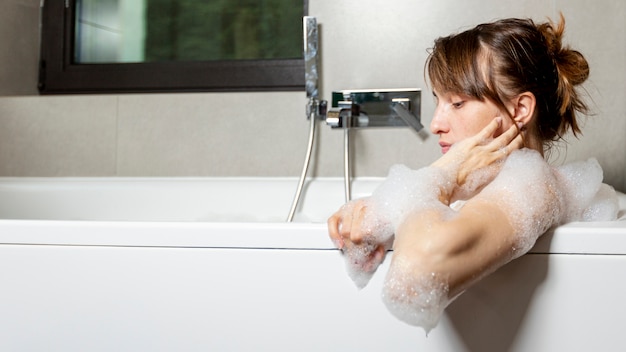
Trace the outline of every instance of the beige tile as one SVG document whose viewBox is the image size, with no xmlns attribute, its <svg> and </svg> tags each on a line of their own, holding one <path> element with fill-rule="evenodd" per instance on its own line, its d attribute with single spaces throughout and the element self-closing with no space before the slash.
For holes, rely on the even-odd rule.
<svg viewBox="0 0 626 352">
<path fill-rule="evenodd" d="M 39 55 L 39 0 L 7 0 L 0 2 L 0 42 L 2 46 L 0 53 L 0 95 L 4 96 L 27 95 L 37 95 L 37 82 Z"/>
<path fill-rule="evenodd" d="M 304 101 L 302 92 L 279 93 L 166 94 L 150 95 L 128 95 L 120 98 L 119 142 L 119 171 L 121 175 L 196 176 L 208 175 L 213 176 L 277 176 L 297 174 L 301 158 L 294 156 L 298 144 L 306 144 L 306 119 L 304 115 Z"/>
<path fill-rule="evenodd" d="M 115 174 L 115 132 L 116 96 L 56 96 L 54 97 L 26 97 L 0 98 L 0 176 L 106 176 Z"/>
<path fill-rule="evenodd" d="M 571 137 L 565 156 L 566 161 L 583 160 L 592 157 L 597 158 L 604 169 L 605 181 L 621 190 L 626 192 L 626 64 L 626 8 L 626 3 L 620 0 L 603 0 L 601 6 L 589 6 L 589 2 L 581 0 L 556 0 L 556 7 L 562 9 L 567 21 L 566 41 L 584 54 L 590 65 L 590 78 L 585 84 L 585 88 L 593 115 L 584 120 L 583 135 L 577 140 Z"/>
</svg>

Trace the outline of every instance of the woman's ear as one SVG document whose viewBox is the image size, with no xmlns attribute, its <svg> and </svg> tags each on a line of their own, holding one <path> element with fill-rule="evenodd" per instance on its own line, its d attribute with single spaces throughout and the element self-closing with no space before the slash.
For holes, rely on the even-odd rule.
<svg viewBox="0 0 626 352">
<path fill-rule="evenodd" d="M 523 92 L 514 98 L 513 101 L 514 106 L 513 117 L 516 122 L 522 122 L 525 126 L 529 124 L 534 116 L 535 109 L 536 103 L 536 99 L 533 93 L 529 92 Z"/>
</svg>

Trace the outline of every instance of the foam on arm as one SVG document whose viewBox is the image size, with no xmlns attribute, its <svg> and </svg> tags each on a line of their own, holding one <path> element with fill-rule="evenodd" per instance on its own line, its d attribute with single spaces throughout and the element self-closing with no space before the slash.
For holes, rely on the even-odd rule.
<svg viewBox="0 0 626 352">
<path fill-rule="evenodd" d="M 539 236 L 552 226 L 560 222 L 563 214 L 563 199 L 551 168 L 538 153 L 524 149 L 511 154 L 496 177 L 456 213 L 448 215 L 435 204 L 431 209 L 424 207 L 410 217 L 397 234 L 393 260 L 383 288 L 383 300 L 391 313 L 401 320 L 409 324 L 423 327 L 427 332 L 437 324 L 444 309 L 456 295 L 496 269 L 528 251 Z"/>
<path fill-rule="evenodd" d="M 344 257 L 348 274 L 358 288 L 365 287 L 382 261 L 371 266 L 371 255 L 378 246 L 383 245 L 386 249 L 390 249 L 398 226 L 402 223 L 408 214 L 424 209 L 436 208 L 443 212 L 451 212 L 448 206 L 439 200 L 451 192 L 454 186 L 452 175 L 440 169 L 433 167 L 427 167 L 417 170 L 412 170 L 403 165 L 393 165 L 390 170 L 388 177 L 374 192 L 370 198 L 365 200 L 366 206 L 363 221 L 360 225 L 363 233 L 368 234 L 359 245 L 344 249 Z M 348 203 L 345 207 L 351 207 L 354 203 Z"/>
</svg>

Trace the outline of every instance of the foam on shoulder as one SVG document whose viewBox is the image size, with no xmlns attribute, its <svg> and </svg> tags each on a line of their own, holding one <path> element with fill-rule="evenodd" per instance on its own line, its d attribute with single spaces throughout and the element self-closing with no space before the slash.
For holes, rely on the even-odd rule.
<svg viewBox="0 0 626 352">
<path fill-rule="evenodd" d="M 607 185 L 602 183 L 603 177 L 603 171 L 596 158 L 592 158 L 585 161 L 576 162 L 555 168 L 555 173 L 559 179 L 566 201 L 566 212 L 563 222 L 580 221 L 600 221 L 615 220 L 619 209 L 617 196 L 613 188 Z"/>
<path fill-rule="evenodd" d="M 555 224 L 560 223 L 564 211 L 565 197 L 551 168 L 537 151 L 524 149 L 513 152 L 507 159 L 498 175 L 476 198 L 495 203 L 506 213 L 510 223 L 515 232 L 516 242 L 512 252 L 512 259 L 526 253 L 534 244 L 537 238 Z"/>
</svg>

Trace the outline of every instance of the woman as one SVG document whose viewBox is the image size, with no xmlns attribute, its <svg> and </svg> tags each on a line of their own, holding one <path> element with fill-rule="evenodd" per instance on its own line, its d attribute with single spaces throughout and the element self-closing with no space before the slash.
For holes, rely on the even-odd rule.
<svg viewBox="0 0 626 352">
<path fill-rule="evenodd" d="M 427 62 L 427 70 L 437 104 L 430 128 L 437 136 L 444 155 L 428 167 L 415 171 L 399 166 L 393 167 L 388 178 L 371 197 L 350 202 L 328 219 L 329 236 L 345 255 L 350 275 L 360 288 L 366 284 L 391 247 L 395 250 L 383 290 L 383 299 L 390 311 L 403 321 L 429 330 L 434 327 L 447 304 L 471 285 L 503 265 L 528 251 L 539 236 L 551 227 L 572 220 L 615 219 L 617 208 L 615 192 L 602 183 L 602 171 L 595 160 L 559 168 L 550 167 L 542 158 L 552 144 L 570 130 L 576 135 L 580 132 L 576 114 L 588 111 L 576 89 L 589 75 L 588 63 L 581 54 L 562 45 L 564 22 L 562 16 L 560 22 L 536 24 L 527 19 L 507 19 L 480 25 L 462 33 L 437 39 Z M 575 183 L 589 184 L 584 190 L 572 189 Z"/>
</svg>

